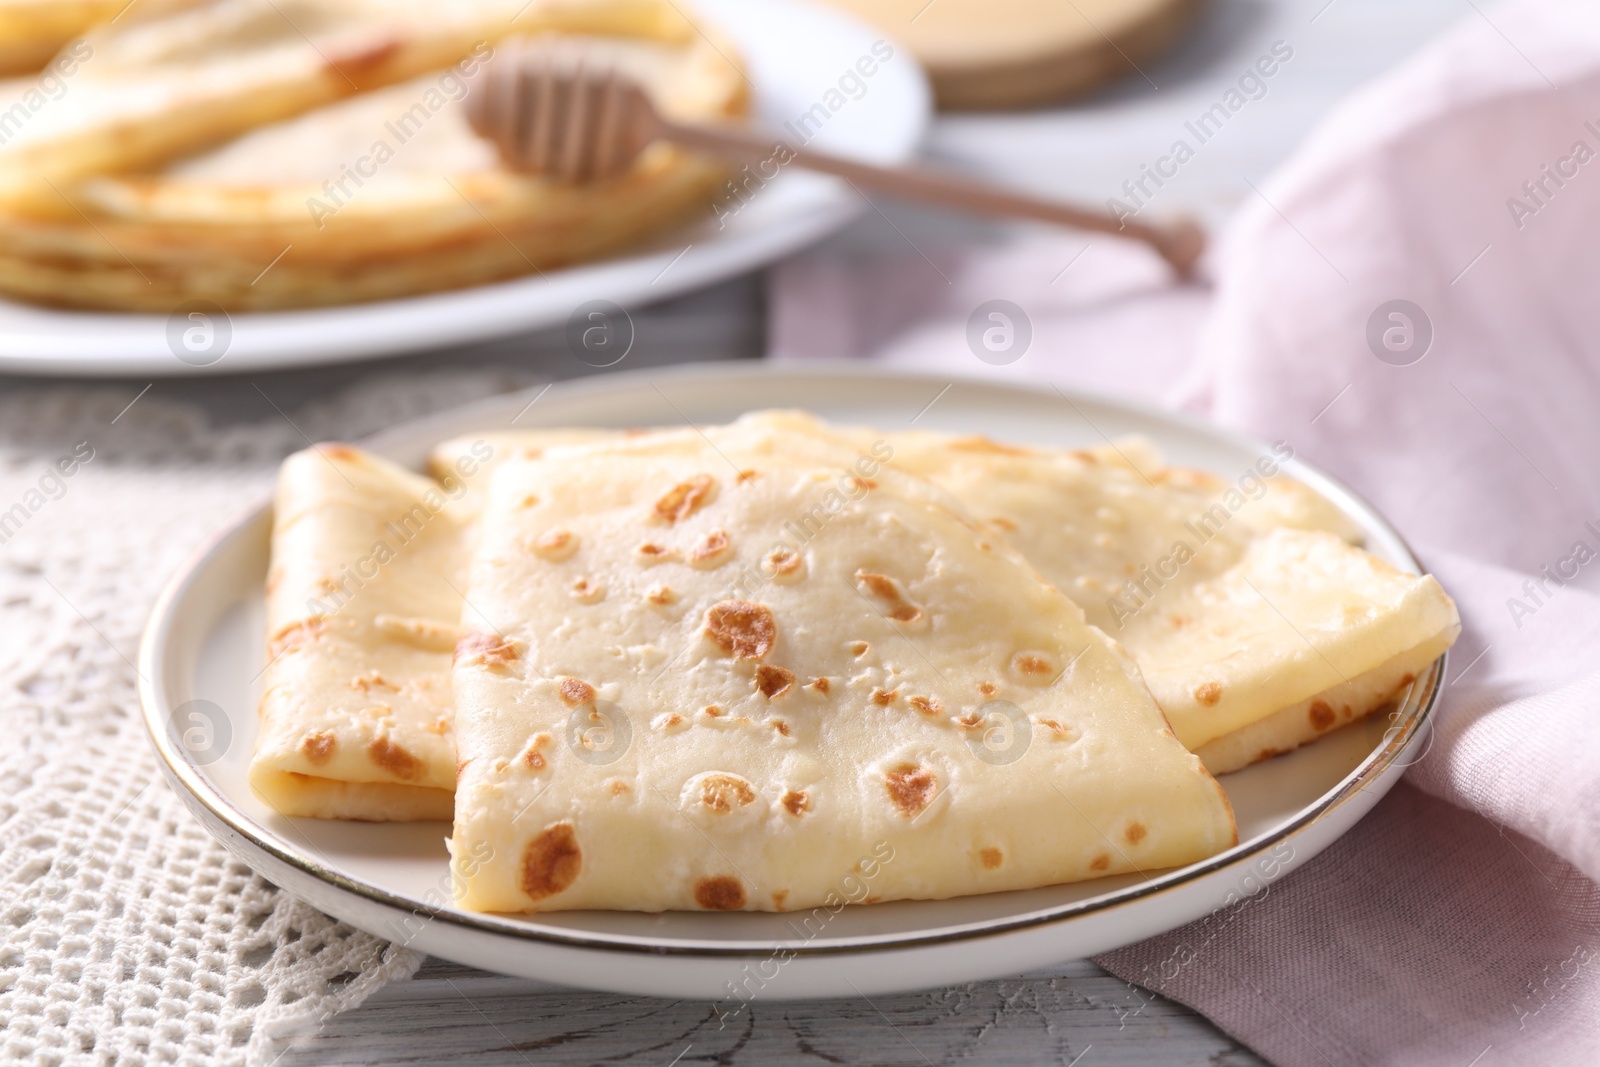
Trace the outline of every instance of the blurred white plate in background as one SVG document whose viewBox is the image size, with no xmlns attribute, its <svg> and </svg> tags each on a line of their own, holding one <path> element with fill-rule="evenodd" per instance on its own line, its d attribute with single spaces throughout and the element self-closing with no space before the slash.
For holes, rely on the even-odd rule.
<svg viewBox="0 0 1600 1067">
<path fill-rule="evenodd" d="M 19 374 L 165 376 L 270 369 L 384 356 L 478 341 L 565 323 L 581 304 L 602 299 L 629 310 L 754 269 L 824 237 L 868 207 L 862 196 L 841 181 L 788 168 L 719 227 L 708 209 L 706 222 L 672 232 L 610 259 L 476 288 L 325 309 L 232 315 L 227 353 L 209 366 L 196 367 L 177 358 L 168 342 L 168 316 L 55 310 L 0 299 L 0 371 Z M 883 35 L 842 14 L 798 0 L 694 0 L 693 7 L 736 41 L 747 64 L 759 121 L 794 143 L 783 124 L 797 122 L 834 90 Z M 899 164 L 914 156 L 930 119 L 930 95 L 922 72 L 908 53 L 899 50 L 817 128 L 808 143 L 819 149 L 879 164 Z"/>
</svg>

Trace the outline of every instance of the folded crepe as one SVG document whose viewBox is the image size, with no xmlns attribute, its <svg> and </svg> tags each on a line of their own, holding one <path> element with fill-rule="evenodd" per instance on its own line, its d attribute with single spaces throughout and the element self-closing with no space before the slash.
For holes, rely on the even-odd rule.
<svg viewBox="0 0 1600 1067">
<path fill-rule="evenodd" d="M 113 19 L 134 21 L 195 4 L 202 0 L 140 0 L 136 5 L 127 0 L 0 0 L 0 76 L 38 72 L 68 44 L 93 26 Z M 55 71 L 70 76 L 73 64 L 69 63 Z"/>
<path fill-rule="evenodd" d="M 465 488 L 459 478 L 442 485 L 346 445 L 331 444 L 295 453 L 281 467 L 276 497 L 266 604 L 268 646 L 258 736 L 248 777 L 258 795 L 287 815 L 379 821 L 450 818 L 455 777 L 455 752 L 449 682 L 451 654 L 459 632 L 471 515 L 458 502 Z"/>
<path fill-rule="evenodd" d="M 458 903 L 473 910 L 783 910 L 814 907 L 861 880 L 872 899 L 940 898 L 1177 866 L 1212 855 L 1237 839 L 1223 790 L 1172 735 L 1132 662 L 1069 601 L 936 486 L 823 442 L 737 429 L 657 435 L 506 461 L 493 476 L 467 595 L 477 620 L 458 642 L 453 679 L 460 764 L 451 852 Z"/>
<path fill-rule="evenodd" d="M 630 170 L 611 181 L 574 186 L 510 171 L 465 122 L 462 101 L 475 74 L 510 35 L 546 35 L 639 81 L 665 115 L 685 121 L 736 121 L 748 111 L 747 82 L 727 40 L 687 18 L 674 0 L 212 0 L 160 18 L 120 20 L 90 33 L 82 45 L 93 52 L 70 78 L 70 88 L 0 141 L 0 292 L 52 304 L 168 313 L 187 300 L 209 300 L 229 311 L 347 303 L 485 283 L 601 255 L 710 209 L 728 168 L 662 142 L 647 149 Z M 0 115 L 26 86 L 0 84 Z"/>
<path fill-rule="evenodd" d="M 1303 485 L 1278 474 L 1280 456 L 1264 457 L 1233 481 L 1166 466 L 1152 444 L 1137 440 L 1076 451 L 1005 446 L 984 438 L 911 431 L 884 435 L 896 467 L 930 479 L 955 495 L 989 528 L 1006 537 L 1045 577 L 1082 606 L 1088 619 L 1130 650 L 1178 738 L 1219 775 L 1295 748 L 1394 703 L 1454 641 L 1461 627 L 1454 604 L 1432 577 L 1405 574 L 1348 542 L 1358 531 L 1335 507 Z M 829 435 L 861 447 L 880 435 L 865 429 L 837 430 L 801 413 L 772 412 L 747 417 L 758 424 Z"/>
<path fill-rule="evenodd" d="M 428 479 L 351 446 L 332 444 L 294 454 L 282 465 L 277 492 L 267 598 L 268 656 L 260 713 L 261 729 L 250 771 L 251 784 L 266 801 L 285 815 L 380 821 L 451 818 L 455 776 L 454 707 L 449 682 L 451 653 L 457 638 L 480 498 L 494 467 L 508 458 L 536 456 L 547 446 L 591 440 L 605 432 L 576 429 L 467 435 L 442 444 L 430 459 Z"/>
<path fill-rule="evenodd" d="M 1360 530 L 1324 497 L 1278 472 L 1280 456 L 1266 456 L 1232 483 L 1201 471 L 1168 466 L 1152 443 L 1138 437 L 1074 451 L 999 444 L 984 437 L 832 426 L 804 412 L 770 411 L 748 414 L 735 425 L 789 435 L 790 448 L 804 451 L 808 437 L 825 448 L 886 449 L 893 465 L 943 486 L 1085 610 L 1088 620 L 1129 648 L 1178 737 L 1220 775 L 1315 741 L 1331 730 L 1393 706 L 1460 634 L 1456 608 L 1434 579 L 1404 574 L 1352 544 Z"/>
<path fill-rule="evenodd" d="M 536 458 L 552 447 L 610 440 L 618 436 L 618 431 L 590 428 L 545 429 L 493 431 L 459 436 L 440 443 L 430 451 L 426 464 L 427 471 L 435 480 L 460 479 L 465 488 L 461 503 L 475 515 L 481 511 L 494 470 L 507 460 Z"/>
</svg>

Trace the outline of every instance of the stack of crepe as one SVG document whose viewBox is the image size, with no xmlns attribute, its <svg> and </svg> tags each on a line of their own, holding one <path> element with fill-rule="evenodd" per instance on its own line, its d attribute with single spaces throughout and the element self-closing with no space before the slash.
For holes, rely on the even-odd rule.
<svg viewBox="0 0 1600 1067">
<path fill-rule="evenodd" d="M 487 283 L 605 254 L 710 208 L 725 167 L 661 142 L 650 147 L 624 175 L 575 187 L 510 171 L 465 122 L 462 104 L 472 77 L 511 36 L 542 36 L 596 64 L 615 66 L 645 87 L 662 113 L 684 121 L 729 121 L 747 113 L 746 80 L 732 49 L 713 29 L 691 22 L 671 0 L 271 0 L 144 0 L 139 16 L 117 17 L 65 46 L 58 73 L 0 81 L 0 292 L 51 304 L 170 313 L 185 302 L 205 299 L 229 311 L 346 303 Z M 18 45 L 16 62 L 59 37 L 45 30 L 43 8 L 81 9 L 85 17 L 51 23 L 73 35 L 92 24 L 95 5 L 0 0 L 0 31 L 10 18 L 41 27 Z"/>
<path fill-rule="evenodd" d="M 1187 865 L 1233 845 L 1237 833 L 1219 775 L 1304 744 L 1400 700 L 1458 633 L 1455 607 L 1433 579 L 1400 573 L 1351 543 L 1355 532 L 1336 509 L 1264 460 L 1231 483 L 1165 465 L 1152 446 L 1137 439 L 1083 452 L 1011 447 L 982 438 L 834 427 L 797 412 L 760 412 L 727 426 L 621 435 L 578 429 L 469 437 L 438 446 L 426 478 L 346 446 L 323 446 L 290 457 L 280 480 L 268 587 L 269 661 L 251 782 L 283 814 L 379 820 L 454 817 L 451 851 L 458 903 L 473 910 L 790 910 L 838 898 L 841 879 L 870 873 L 870 899 L 937 899 Z"/>
</svg>

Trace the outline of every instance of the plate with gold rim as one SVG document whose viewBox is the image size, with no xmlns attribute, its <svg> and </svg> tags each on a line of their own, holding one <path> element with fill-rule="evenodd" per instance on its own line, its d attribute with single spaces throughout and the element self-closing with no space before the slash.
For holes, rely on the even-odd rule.
<svg viewBox="0 0 1600 1067">
<path fill-rule="evenodd" d="M 1284 877 L 1351 829 L 1425 750 L 1445 659 L 1421 674 L 1392 713 L 1345 726 L 1311 745 L 1221 778 L 1240 827 L 1237 846 L 1186 868 L 949 900 L 847 905 L 860 897 L 841 871 L 840 906 L 798 914 L 563 912 L 521 916 L 476 914 L 452 905 L 446 847 L 448 823 L 344 823 L 282 817 L 253 795 L 245 781 L 265 657 L 263 592 L 272 518 L 266 501 L 213 537 L 171 580 L 152 615 L 140 652 L 142 713 L 165 776 L 208 830 L 262 876 L 355 927 L 458 963 L 569 986 L 633 994 L 725 1000 L 811 998 L 897 992 L 1013 974 L 1127 945 L 1205 916 Z M 720 365 L 604 374 L 554 385 L 534 404 L 537 391 L 498 397 L 393 428 L 362 442 L 371 451 L 419 470 L 431 445 L 457 435 L 562 425 L 616 428 L 722 422 L 763 407 L 802 407 L 839 422 L 988 434 L 1004 441 L 1084 448 L 1123 434 L 1144 434 L 1174 463 L 1234 478 L 1269 448 L 1187 416 L 1052 387 L 831 365 L 794 369 L 766 364 Z M 1325 496 L 1360 528 L 1368 550 L 1409 574 L 1423 571 L 1400 535 L 1363 500 L 1308 464 L 1291 457 L 1283 469 Z"/>
</svg>

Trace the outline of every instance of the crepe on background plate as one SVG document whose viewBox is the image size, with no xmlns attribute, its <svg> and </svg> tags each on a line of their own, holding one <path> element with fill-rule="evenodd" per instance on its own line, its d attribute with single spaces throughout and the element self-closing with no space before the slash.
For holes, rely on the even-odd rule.
<svg viewBox="0 0 1600 1067">
<path fill-rule="evenodd" d="M 467 598 L 477 628 L 462 635 L 453 675 L 461 765 L 451 852 L 458 903 L 473 910 L 787 910 L 819 905 L 848 878 L 865 881 L 871 899 L 934 898 L 1035 886 L 1192 863 L 1234 843 L 1232 815 L 1220 786 L 1174 738 L 1131 661 L 1001 540 L 980 529 L 946 493 L 919 479 L 864 463 L 854 450 L 743 429 L 716 432 L 714 446 L 693 431 L 562 450 L 503 464 L 493 479 Z"/>
<path fill-rule="evenodd" d="M 70 79 L 69 88 L 0 145 L 0 293 L 55 305 L 168 313 L 188 300 L 208 300 L 230 312 L 357 302 L 483 284 L 599 256 L 710 209 L 728 167 L 661 142 L 649 147 L 626 174 L 610 181 L 576 187 L 510 171 L 466 123 L 461 104 L 467 81 L 507 36 L 552 34 L 593 61 L 614 64 L 642 83 L 666 116 L 685 121 L 736 121 L 748 113 L 747 85 L 733 46 L 668 0 L 211 0 L 165 17 L 105 26 L 85 38 L 94 53 Z"/>
<path fill-rule="evenodd" d="M 137 20 L 196 4 L 202 0 L 138 0 L 136 5 L 128 0 L 0 0 L 0 76 L 17 75 L 39 71 L 71 41 L 94 26 L 115 19 Z"/>
</svg>

